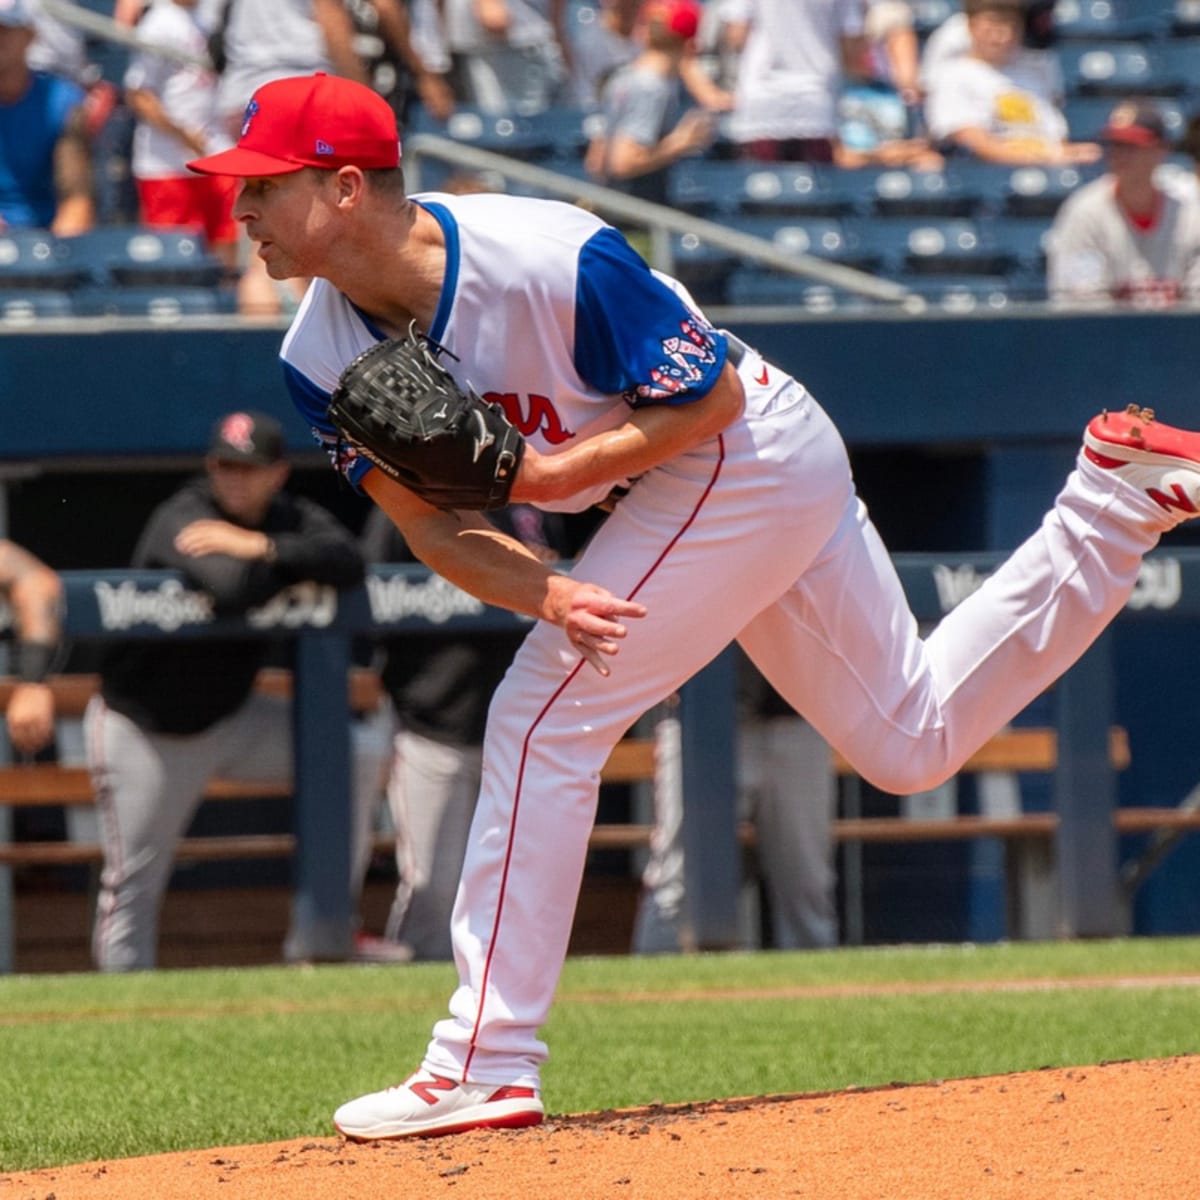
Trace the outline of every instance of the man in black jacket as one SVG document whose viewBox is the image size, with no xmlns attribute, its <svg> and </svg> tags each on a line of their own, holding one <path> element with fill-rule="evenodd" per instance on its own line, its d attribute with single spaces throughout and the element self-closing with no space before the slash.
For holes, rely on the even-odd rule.
<svg viewBox="0 0 1200 1200">
<path fill-rule="evenodd" d="M 101 667 L 102 687 L 84 716 L 87 754 L 96 789 L 104 857 L 93 937 L 94 960 L 101 970 L 145 969 L 155 966 L 160 905 L 170 877 L 175 840 L 186 830 L 210 778 L 219 775 L 249 780 L 289 777 L 293 766 L 289 702 L 254 692 L 254 680 L 272 643 L 267 640 L 164 639 L 115 645 Z M 319 506 L 283 492 L 289 471 L 280 424 L 265 415 L 237 411 L 218 421 L 203 475 L 191 481 L 154 511 L 134 552 L 134 568 L 179 570 L 189 585 L 210 595 L 215 616 L 247 613 L 292 585 L 350 588 L 362 582 L 363 560 L 351 533 Z M 356 807 L 370 806 L 378 793 L 379 767 L 355 758 Z M 284 951 L 291 959 L 322 956 L 305 929 L 292 927 Z M 361 836 L 366 819 L 355 820 Z"/>
</svg>

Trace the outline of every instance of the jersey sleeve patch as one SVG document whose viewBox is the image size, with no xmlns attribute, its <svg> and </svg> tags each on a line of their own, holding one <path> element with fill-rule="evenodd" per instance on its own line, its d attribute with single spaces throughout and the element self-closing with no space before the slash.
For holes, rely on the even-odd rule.
<svg viewBox="0 0 1200 1200">
<path fill-rule="evenodd" d="M 327 415 L 331 395 L 322 389 L 290 363 L 283 361 L 283 368 L 286 385 L 296 408 L 309 425 L 314 439 L 328 454 L 332 464 L 355 489 L 361 490 L 361 480 L 372 467 L 369 460 L 357 454 L 354 447 L 343 441 Z"/>
<path fill-rule="evenodd" d="M 652 403 L 686 403 L 708 394 L 724 367 L 727 351 L 726 339 L 658 278 L 616 230 L 606 227 L 592 236 L 581 248 L 576 289 L 575 365 L 581 377 L 602 392 L 622 395 L 633 405 Z"/>
</svg>

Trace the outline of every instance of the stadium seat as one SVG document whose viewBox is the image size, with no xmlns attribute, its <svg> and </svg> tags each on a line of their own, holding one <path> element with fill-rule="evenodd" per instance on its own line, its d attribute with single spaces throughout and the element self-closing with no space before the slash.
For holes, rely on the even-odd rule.
<svg viewBox="0 0 1200 1200">
<path fill-rule="evenodd" d="M 1200 35 L 1200 0 L 1175 0 L 1171 16 L 1171 35 L 1177 37 L 1187 37 Z"/>
<path fill-rule="evenodd" d="M 86 275 L 90 283 L 100 287 L 129 287 L 142 285 L 214 288 L 221 280 L 225 271 L 222 262 L 208 251 L 202 235 L 191 231 L 151 229 L 137 226 L 111 226 L 99 228 L 62 241 L 70 262 Z"/>
<path fill-rule="evenodd" d="M 936 276 L 917 276 L 905 277 L 902 281 L 912 291 L 912 296 L 904 302 L 905 309 L 915 312 L 934 309 L 957 313 L 1003 311 L 1019 301 L 1003 278 Z"/>
<path fill-rule="evenodd" d="M 1030 165 L 1007 168 L 996 194 L 995 212 L 999 215 L 1037 218 L 1052 217 L 1067 196 L 1084 184 L 1104 173 L 1105 168 L 1102 162 L 1092 164 L 1069 166 Z"/>
<path fill-rule="evenodd" d="M 810 313 L 860 311 L 871 309 L 873 301 L 848 291 L 822 283 L 810 281 L 802 277 L 757 269 L 751 266 L 742 266 L 735 270 L 726 282 L 726 300 L 732 306 L 774 306 L 799 307 Z"/>
<path fill-rule="evenodd" d="M 706 242 L 694 234 L 671 234 L 672 275 L 688 289 L 699 304 L 724 304 L 727 280 L 739 263 L 739 257 L 734 253 Z"/>
<path fill-rule="evenodd" d="M 983 195 L 967 174 L 949 167 L 942 171 L 921 171 L 904 168 L 871 167 L 840 172 L 838 188 L 852 200 L 854 211 L 863 215 L 904 216 L 971 216 L 981 207 Z"/>
<path fill-rule="evenodd" d="M 1097 140 L 1116 102 L 1114 97 L 1072 97 L 1065 102 L 1064 111 L 1068 123 L 1071 139 L 1075 141 L 1093 141 Z M 1180 98 L 1156 97 L 1154 103 L 1161 111 L 1168 135 L 1175 142 L 1183 133 L 1187 122 L 1189 105 L 1185 106 Z"/>
<path fill-rule="evenodd" d="M 857 237 L 860 249 L 880 261 L 883 273 L 893 278 L 913 274 L 987 275 L 1001 277 L 1017 267 L 1013 254 L 999 245 L 975 221 L 963 219 L 876 218 L 845 223 L 848 237 Z"/>
<path fill-rule="evenodd" d="M 602 114 L 577 106 L 558 105 L 539 113 L 522 118 L 531 134 L 546 141 L 550 147 L 549 156 L 555 159 L 581 159 L 593 135 L 603 123 Z"/>
<path fill-rule="evenodd" d="M 1045 239 L 1053 223 L 1050 218 L 1022 218 L 1000 217 L 980 222 L 986 237 L 1011 255 L 1014 261 L 1014 271 L 1024 277 L 1044 276 L 1046 267 L 1045 258 Z"/>
<path fill-rule="evenodd" d="M 536 128 L 527 116 L 488 114 L 472 107 L 458 107 L 445 123 L 439 122 L 421 107 L 417 109 L 406 132 L 410 135 L 429 134 L 447 138 L 459 143 L 526 161 L 538 161 L 551 157 L 555 149 L 555 142 L 549 127 Z"/>
<path fill-rule="evenodd" d="M 881 264 L 879 256 L 864 249 L 859 240 L 857 231 L 848 232 L 843 222 L 834 218 L 794 218 L 738 215 L 725 220 L 729 227 L 763 239 L 785 252 L 809 255 L 867 271 L 877 270 Z M 771 270 L 765 262 L 753 262 L 756 269 Z"/>
<path fill-rule="evenodd" d="M 702 158 L 680 160 L 669 168 L 667 190 L 668 203 L 679 210 L 697 215 L 711 217 L 736 211 L 745 173 L 751 168 L 745 163 Z"/>
<path fill-rule="evenodd" d="M 223 293 L 215 288 L 172 286 L 142 286 L 92 290 L 87 293 L 87 302 L 95 315 L 107 315 L 127 317 L 141 317 L 155 323 L 170 324 L 184 317 L 211 316 L 231 312 L 235 306 L 234 295 Z"/>
<path fill-rule="evenodd" d="M 742 164 L 737 202 L 738 211 L 748 214 L 779 215 L 838 216 L 851 212 L 850 196 L 844 185 L 848 173 L 832 167 L 809 164 L 756 164 Z"/>
<path fill-rule="evenodd" d="M 1054 9 L 1054 30 L 1059 41 L 1120 40 L 1138 40 L 1154 38 L 1166 34 L 1169 24 L 1169 11 L 1162 5 L 1149 6 L 1128 3 L 1124 0 L 1057 0 Z"/>
<path fill-rule="evenodd" d="M 0 291 L 0 325 L 7 327 L 24 327 L 46 318 L 69 318 L 77 315 L 70 292 L 29 288 L 9 291 Z"/>
<path fill-rule="evenodd" d="M 0 288 L 6 289 L 69 290 L 85 282 L 87 273 L 69 261 L 64 242 L 46 230 L 37 229 L 5 228 L 0 230 Z"/>
<path fill-rule="evenodd" d="M 1132 95 L 1170 96 L 1185 92 L 1195 71 L 1195 59 L 1189 64 L 1186 54 L 1167 53 L 1170 42 L 1145 43 L 1125 41 L 1121 42 L 1070 42 L 1059 45 L 1057 51 L 1062 68 L 1067 97 L 1094 95 L 1125 97 Z"/>
</svg>

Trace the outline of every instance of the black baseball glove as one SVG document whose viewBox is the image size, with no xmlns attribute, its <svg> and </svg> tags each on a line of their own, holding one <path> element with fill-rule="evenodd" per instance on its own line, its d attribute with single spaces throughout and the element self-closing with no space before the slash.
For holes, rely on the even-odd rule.
<svg viewBox="0 0 1200 1200">
<path fill-rule="evenodd" d="M 506 505 L 526 443 L 497 404 L 488 404 L 470 388 L 464 392 L 437 358 L 427 339 L 411 328 L 407 337 L 380 342 L 358 356 L 342 372 L 327 413 L 345 443 L 429 503 L 444 509 L 495 509 Z"/>
</svg>

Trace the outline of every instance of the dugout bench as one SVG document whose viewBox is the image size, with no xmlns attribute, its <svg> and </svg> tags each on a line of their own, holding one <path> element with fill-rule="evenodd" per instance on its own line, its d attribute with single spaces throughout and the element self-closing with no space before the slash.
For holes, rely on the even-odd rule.
<svg viewBox="0 0 1200 1200">
<path fill-rule="evenodd" d="M 168 572 L 65 572 L 68 636 L 80 641 L 138 637 L 287 636 L 296 640 L 294 671 L 296 762 L 294 794 L 296 835 L 274 843 L 275 854 L 294 854 L 296 901 L 329 939 L 329 957 L 342 957 L 350 928 L 349 735 L 355 684 L 350 674 L 352 637 L 366 633 L 413 634 L 444 627 L 511 628 L 527 621 L 484 605 L 418 566 L 374 567 L 364 587 L 338 597 L 332 590 L 306 584 L 289 589 L 243 619 L 215 619 L 205 598 Z M 1016 893 L 1027 912 L 1036 898 L 1046 936 L 1113 935 L 1126 931 L 1127 909 L 1119 875 L 1116 840 L 1120 833 L 1156 831 L 1165 836 L 1200 827 L 1200 817 L 1190 810 L 1116 809 L 1115 773 L 1129 753 L 1112 729 L 1112 671 L 1106 636 L 1056 685 L 1054 728 L 998 734 L 967 769 L 1035 770 L 1053 773 L 1054 812 L 1005 818 L 957 817 L 926 821 L 848 816 L 835 825 L 835 839 L 847 847 L 882 841 L 1000 838 L 1014 850 Z M 700 946 L 714 948 L 736 943 L 736 898 L 741 876 L 740 847 L 747 833 L 739 830 L 734 811 L 733 668 L 730 656 L 723 654 L 681 690 L 685 808 L 684 837 L 692 918 Z M 11 865 L 37 848 L 14 849 L 10 835 L 11 807 L 23 803 L 91 803 L 90 782 L 67 769 L 9 767 L 0 772 L 0 971 L 11 970 Z M 1000 555 L 898 555 L 896 561 L 915 613 L 922 619 L 938 619 L 1000 560 Z M 1125 615 L 1194 616 L 1200 611 L 1200 552 L 1184 550 L 1146 560 L 1151 574 L 1168 559 L 1180 583 L 1163 602 L 1146 602 L 1146 588 L 1136 593 Z M 647 779 L 652 772 L 652 749 L 636 738 L 618 747 L 605 773 L 612 781 Z M 594 848 L 642 845 L 649 841 L 649 826 L 599 826 L 592 835 Z M 236 855 L 237 844 L 181 849 L 180 857 Z M 58 853 L 98 854 L 66 847 Z M 60 784 L 56 802 L 45 797 Z M 251 857 L 266 847 L 245 847 Z"/>
</svg>

